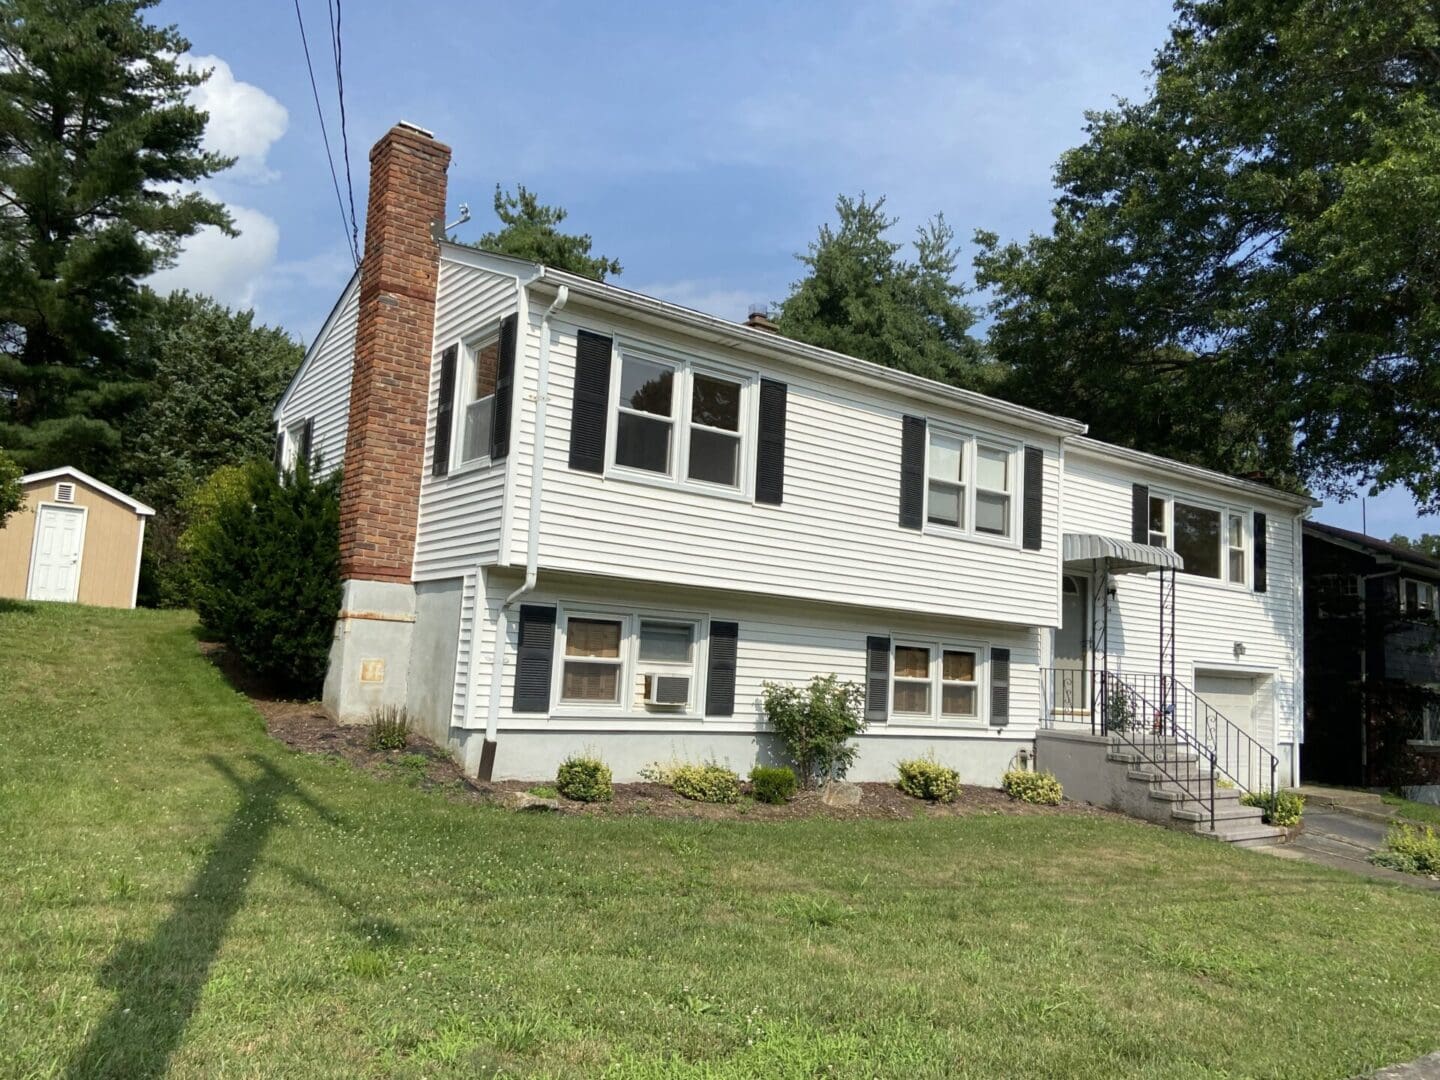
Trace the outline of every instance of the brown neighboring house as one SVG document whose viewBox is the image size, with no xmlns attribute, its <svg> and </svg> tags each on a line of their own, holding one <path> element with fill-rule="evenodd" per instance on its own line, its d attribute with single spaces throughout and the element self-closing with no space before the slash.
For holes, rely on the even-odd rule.
<svg viewBox="0 0 1440 1080">
<path fill-rule="evenodd" d="M 1387 541 L 1332 526 L 1309 522 L 1304 525 L 1305 631 L 1305 729 L 1302 760 L 1305 781 L 1367 787 L 1404 788 L 1440 786 L 1440 603 L 1440 561 Z"/>
<path fill-rule="evenodd" d="M 146 519 L 155 513 L 150 507 L 74 468 L 62 467 L 21 477 L 26 504 L 0 528 L 0 597 L 67 602 L 122 608 L 135 607 Z"/>
</svg>

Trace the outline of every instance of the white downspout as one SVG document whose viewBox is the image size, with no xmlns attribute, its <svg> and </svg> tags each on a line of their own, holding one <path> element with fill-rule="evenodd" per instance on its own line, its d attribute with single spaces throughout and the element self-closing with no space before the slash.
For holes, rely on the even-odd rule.
<svg viewBox="0 0 1440 1080">
<path fill-rule="evenodd" d="M 569 293 L 568 286 L 560 285 L 555 299 L 542 316 L 537 377 L 536 412 L 533 436 L 527 546 L 526 571 L 523 583 L 505 598 L 497 616 L 487 716 L 479 779 L 486 782 L 491 778 L 501 703 L 501 688 L 508 631 L 508 616 L 513 605 L 536 587 L 537 577 L 548 403 L 548 384 L 551 316 L 567 304 Z"/>
</svg>

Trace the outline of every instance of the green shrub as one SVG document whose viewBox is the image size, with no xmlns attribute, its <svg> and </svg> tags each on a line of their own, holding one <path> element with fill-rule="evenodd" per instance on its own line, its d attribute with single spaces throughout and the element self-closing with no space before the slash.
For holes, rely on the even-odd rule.
<svg viewBox="0 0 1440 1080">
<path fill-rule="evenodd" d="M 866 729 L 862 711 L 863 690 L 856 682 L 840 682 L 836 675 L 814 677 L 805 688 L 768 682 L 763 684 L 763 704 L 769 722 L 795 764 L 798 775 L 808 786 L 819 780 L 844 777 L 859 750 L 851 740 Z"/>
<path fill-rule="evenodd" d="M 314 694 L 323 683 L 341 597 L 339 574 L 338 472 L 320 481 L 303 468 L 279 477 L 270 462 L 257 461 L 244 468 L 242 482 L 226 481 L 222 490 L 214 491 L 215 503 L 185 533 L 195 606 L 206 627 L 220 637 L 251 670 L 301 693 Z"/>
<path fill-rule="evenodd" d="M 1407 873 L 1430 875 L 1440 875 L 1440 837 L 1431 825 L 1422 827 L 1405 824 L 1391 825 L 1386 842 L 1386 847 L 1370 856 L 1370 862 Z"/>
<path fill-rule="evenodd" d="M 1263 820 L 1268 824 L 1279 827 L 1290 827 L 1299 823 L 1303 813 L 1304 797 L 1294 792 L 1279 790 L 1272 797 L 1269 792 L 1245 792 L 1238 798 L 1241 805 L 1262 808 Z"/>
<path fill-rule="evenodd" d="M 408 745 L 410 730 L 410 722 L 407 709 L 393 705 L 371 710 L 366 739 L 367 749 L 376 752 L 385 752 L 403 750 Z"/>
<path fill-rule="evenodd" d="M 676 765 L 670 772 L 670 786 L 682 797 L 699 802 L 728 804 L 738 802 L 740 797 L 740 777 L 732 770 L 716 763 Z"/>
<path fill-rule="evenodd" d="M 794 771 L 786 766 L 757 766 L 750 771 L 751 794 L 759 802 L 775 805 L 783 804 L 789 801 L 795 794 L 798 786 L 798 781 Z"/>
<path fill-rule="evenodd" d="M 594 756 L 573 756 L 563 761 L 558 770 L 555 786 L 561 795 L 569 799 L 582 802 L 607 802 L 613 798 L 612 774 L 610 768 Z"/>
<path fill-rule="evenodd" d="M 960 792 L 959 773 L 954 769 L 940 764 L 932 755 L 898 762 L 899 779 L 897 785 L 902 792 L 927 801 L 952 802 Z"/>
<path fill-rule="evenodd" d="M 25 493 L 19 481 L 24 471 L 7 455 L 0 451 L 0 527 L 3 527 L 9 517 L 26 506 Z"/>
<path fill-rule="evenodd" d="M 1034 772 L 1023 769 L 1011 769 L 1002 776 L 1002 789 L 1013 798 L 1019 801 L 1039 805 L 1059 805 L 1063 797 L 1063 789 L 1057 778 L 1051 772 Z"/>
</svg>

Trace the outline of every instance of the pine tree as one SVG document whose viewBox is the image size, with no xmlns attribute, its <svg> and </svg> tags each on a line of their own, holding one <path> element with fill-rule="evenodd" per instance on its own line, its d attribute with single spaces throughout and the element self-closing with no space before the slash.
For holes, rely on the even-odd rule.
<svg viewBox="0 0 1440 1080">
<path fill-rule="evenodd" d="M 68 463 L 103 476 L 113 471 L 119 438 L 116 423 L 144 397 L 145 364 L 127 350 L 126 329 L 142 317 L 147 297 L 139 281 L 175 258 L 181 240 L 207 225 L 231 230 L 224 208 L 186 187 L 230 165 L 227 159 L 200 149 L 207 115 L 186 103 L 186 93 L 208 76 L 181 67 L 176 58 L 190 46 L 174 27 L 151 26 L 142 16 L 157 0 L 0 0 L 0 296 L 0 441 L 29 469 Z"/>
<path fill-rule="evenodd" d="M 568 234 L 560 231 L 559 226 L 569 215 L 565 209 L 541 204 L 537 195 L 520 185 L 515 194 L 506 193 L 497 183 L 494 200 L 494 212 L 503 225 L 500 230 L 485 234 L 475 245 L 479 248 L 524 259 L 600 281 L 608 275 L 618 275 L 623 271 L 619 261 L 603 256 L 591 255 L 592 239 L 588 234 Z"/>
</svg>

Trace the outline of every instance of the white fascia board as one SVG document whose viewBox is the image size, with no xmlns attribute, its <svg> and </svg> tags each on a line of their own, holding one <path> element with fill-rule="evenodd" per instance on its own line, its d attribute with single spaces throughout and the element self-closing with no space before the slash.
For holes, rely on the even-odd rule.
<svg viewBox="0 0 1440 1080">
<path fill-rule="evenodd" d="M 129 507 L 139 516 L 153 516 L 156 511 L 152 508 L 73 467 L 66 466 L 25 475 L 20 478 L 21 486 L 65 477 L 77 481 L 114 499 Z"/>
<path fill-rule="evenodd" d="M 354 290 L 359 287 L 360 269 L 356 268 L 315 337 L 311 342 L 300 365 L 272 410 L 272 419 L 278 422 L 289 397 L 308 369 L 319 346 L 326 338 L 333 324 Z"/>
<path fill-rule="evenodd" d="M 1066 440 L 1067 448 L 1093 460 L 1104 462 L 1116 460 L 1170 477 L 1177 477 L 1218 488 L 1244 493 L 1248 496 L 1293 508 L 1297 512 L 1315 508 L 1323 504 L 1309 496 L 1297 495 L 1258 483 L 1215 471 L 1083 436 L 1073 436 Z"/>
</svg>

